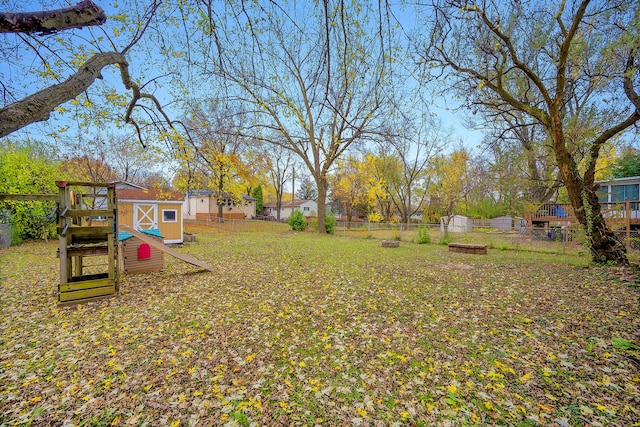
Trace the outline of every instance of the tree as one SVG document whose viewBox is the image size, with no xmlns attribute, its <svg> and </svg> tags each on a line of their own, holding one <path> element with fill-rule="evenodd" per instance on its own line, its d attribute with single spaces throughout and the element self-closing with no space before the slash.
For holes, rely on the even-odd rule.
<svg viewBox="0 0 640 427">
<path fill-rule="evenodd" d="M 487 135 L 483 142 L 487 149 L 490 168 L 500 189 L 502 195 L 507 197 L 509 205 L 518 204 L 514 198 L 517 194 L 522 194 L 523 198 L 529 203 L 536 206 L 548 202 L 563 183 L 555 159 L 552 146 L 545 129 L 524 113 L 517 111 L 511 111 L 507 114 L 502 114 L 490 105 L 478 105 L 478 109 L 482 109 L 483 114 L 477 115 L 478 119 L 474 120 L 474 127 L 485 131 Z"/>
<path fill-rule="evenodd" d="M 51 159 L 55 149 L 38 143 L 9 143 L 0 147 L 0 193 L 13 194 L 57 194 L 56 179 L 59 175 L 59 164 Z M 27 238 L 46 239 L 48 235 L 55 235 L 55 203 L 44 201 L 22 201 L 6 200 L 0 202 L 0 214 L 8 212 L 13 227 L 12 242 L 18 243 Z"/>
<path fill-rule="evenodd" d="M 330 180 L 331 186 L 331 198 L 338 203 L 347 217 L 347 222 L 351 222 L 355 211 L 362 215 L 368 215 L 376 203 L 377 199 L 385 196 L 382 180 L 376 178 L 373 173 L 375 158 L 371 155 L 367 155 L 361 159 L 351 156 L 337 162 L 336 172 Z"/>
<path fill-rule="evenodd" d="M 256 213 L 257 215 L 261 215 L 264 208 L 264 201 L 263 196 L 262 185 L 259 184 L 257 187 L 255 187 L 251 195 L 252 197 L 256 199 Z"/>
<path fill-rule="evenodd" d="M 429 17 L 434 21 L 420 54 L 424 63 L 445 74 L 437 81 L 450 93 L 457 94 L 466 106 L 475 110 L 475 105 L 490 105 L 497 115 L 509 115 L 513 109 L 528 116 L 547 133 L 564 184 L 578 221 L 586 232 L 592 257 L 597 262 L 611 261 L 628 264 L 624 245 L 616 239 L 605 223 L 596 192 L 595 176 L 596 164 L 603 144 L 634 126 L 640 119 L 640 99 L 636 91 L 640 81 L 638 50 L 640 36 L 637 4 L 617 1 L 592 2 L 585 0 L 574 2 L 559 2 L 551 7 L 547 2 L 495 1 L 473 2 L 435 0 Z M 584 153 L 585 163 L 581 171 L 578 153 Z"/>
<path fill-rule="evenodd" d="M 611 170 L 614 178 L 622 178 L 629 177 L 640 176 L 640 151 L 633 149 L 631 149 L 626 151 L 620 159 L 616 163 L 611 166 Z"/>
<path fill-rule="evenodd" d="M 58 31 L 87 26 L 100 25 L 106 22 L 106 15 L 102 9 L 89 0 L 84 0 L 74 6 L 56 10 L 48 11 L 24 13 L 0 13 L 0 33 L 38 33 L 42 35 L 54 33 Z"/>
<path fill-rule="evenodd" d="M 110 26 L 103 9 L 88 0 L 71 7 L 49 11 L 14 13 L 0 13 L 0 32 L 6 34 L 1 48 L 4 58 L 12 58 L 3 64 L 8 70 L 0 80 L 3 90 L 2 106 L 0 110 L 0 138 L 6 136 L 31 124 L 48 120 L 52 114 L 66 114 L 71 110 L 63 105 L 71 101 L 72 107 L 83 108 L 98 119 L 110 116 L 101 112 L 95 115 L 95 104 L 90 99 L 88 89 L 98 81 L 104 89 L 103 78 L 107 70 L 115 70 L 125 89 L 131 93 L 130 99 L 124 101 L 116 93 L 115 89 L 106 92 L 104 98 L 120 111 L 125 111 L 117 119 L 135 126 L 139 139 L 144 145 L 142 133 L 147 122 L 137 116 L 137 111 L 149 116 L 155 110 L 160 118 L 171 126 L 169 118 L 162 109 L 162 105 L 153 94 L 144 91 L 145 84 L 131 76 L 127 56 L 150 28 L 160 4 L 156 1 L 141 11 L 135 11 L 130 8 L 121 14 L 114 14 L 115 18 Z M 78 37 L 74 37 L 75 32 L 64 32 L 68 29 L 108 25 L 110 32 L 105 31 L 97 35 L 82 31 Z M 23 90 L 24 86 L 36 90 L 28 95 Z M 69 127 L 62 127 L 58 132 L 65 132 Z M 41 37 L 54 33 L 56 37 Z M 77 100 L 84 97 L 84 102 Z M 116 122 L 111 116 L 111 123 Z"/>
<path fill-rule="evenodd" d="M 317 188 L 315 184 L 314 180 L 307 175 L 303 175 L 299 186 L 295 192 L 295 194 L 299 199 L 304 200 L 317 200 L 318 196 Z"/>
<path fill-rule="evenodd" d="M 218 209 L 218 218 L 222 218 L 225 204 L 234 203 L 239 204 L 245 188 L 243 184 L 247 179 L 246 170 L 242 161 L 242 155 L 247 146 L 246 138 L 236 132 L 244 118 L 244 112 L 236 105 L 211 101 L 209 102 L 196 103 L 186 125 L 189 130 L 189 138 L 186 142 L 182 142 L 182 149 L 185 155 L 181 159 L 183 163 L 183 168 L 189 171 L 189 176 L 186 183 L 186 189 L 191 188 L 192 179 L 197 179 L 200 183 L 200 187 L 212 190 L 216 198 Z M 203 110 L 199 105 L 204 105 L 208 110 Z"/>
<path fill-rule="evenodd" d="M 280 217 L 283 197 L 284 193 L 284 187 L 290 176 L 289 170 L 293 168 L 293 154 L 290 150 L 279 145 L 274 145 L 269 151 L 270 156 L 266 156 L 267 161 L 267 165 L 270 181 L 274 188 L 276 196 L 276 219 L 280 222 Z"/>
<path fill-rule="evenodd" d="M 447 156 L 441 155 L 436 158 L 433 163 L 433 184 L 431 187 L 430 197 L 438 201 L 438 210 L 440 214 L 445 217 L 445 232 L 447 231 L 450 221 L 453 217 L 457 206 L 462 202 L 472 187 L 472 180 L 469 171 L 469 155 L 466 149 L 460 148 Z"/>
<path fill-rule="evenodd" d="M 395 57 L 392 18 L 387 10 L 379 4 L 327 0 L 323 2 L 227 2 L 225 9 L 205 8 L 198 13 L 208 19 L 195 19 L 203 41 L 201 54 L 191 55 L 193 61 L 202 59 L 201 69 L 210 70 L 209 76 L 219 80 L 229 93 L 251 106 L 254 116 L 253 125 L 245 131 L 256 139 L 268 144 L 279 145 L 294 152 L 304 164 L 315 181 L 318 192 L 318 232 L 324 233 L 328 175 L 334 163 L 352 146 L 361 144 L 379 132 L 391 92 L 387 90 Z"/>
<path fill-rule="evenodd" d="M 400 222 L 409 223 L 411 216 L 421 208 L 426 196 L 430 183 L 429 166 L 436 154 L 442 150 L 450 136 L 443 132 L 440 122 L 431 116 L 424 113 L 416 120 L 405 118 L 402 126 L 397 126 L 400 131 L 395 134 L 391 131 L 385 139 L 381 150 L 391 150 L 391 154 L 386 154 L 396 158 L 399 163 L 398 168 L 390 168 L 386 171 L 395 173 L 384 178 L 385 186 L 385 191 L 400 216 Z"/>
</svg>

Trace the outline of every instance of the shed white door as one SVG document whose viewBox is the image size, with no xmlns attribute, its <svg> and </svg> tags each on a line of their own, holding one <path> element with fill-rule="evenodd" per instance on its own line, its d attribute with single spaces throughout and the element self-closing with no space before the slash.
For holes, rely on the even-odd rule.
<svg viewBox="0 0 640 427">
<path fill-rule="evenodd" d="M 157 204 L 152 204 L 134 203 L 134 229 L 139 230 L 158 229 L 158 208 Z"/>
</svg>

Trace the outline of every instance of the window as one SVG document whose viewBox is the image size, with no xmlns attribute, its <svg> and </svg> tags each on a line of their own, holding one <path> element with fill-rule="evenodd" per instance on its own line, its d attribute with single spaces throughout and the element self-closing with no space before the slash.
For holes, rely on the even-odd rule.
<svg viewBox="0 0 640 427">
<path fill-rule="evenodd" d="M 164 209 L 163 208 L 162 213 L 163 222 L 169 223 L 170 222 L 177 222 L 177 210 L 173 209 Z"/>
<path fill-rule="evenodd" d="M 632 200 L 638 200 L 639 194 L 639 184 L 629 184 L 627 185 L 615 185 L 611 186 L 611 202 L 620 202 Z"/>
<path fill-rule="evenodd" d="M 598 188 L 597 192 L 598 198 L 600 202 L 608 202 L 608 186 L 601 186 L 603 187 Z"/>
<path fill-rule="evenodd" d="M 310 208 L 308 207 L 304 207 L 303 210 L 305 211 L 309 211 Z"/>
</svg>

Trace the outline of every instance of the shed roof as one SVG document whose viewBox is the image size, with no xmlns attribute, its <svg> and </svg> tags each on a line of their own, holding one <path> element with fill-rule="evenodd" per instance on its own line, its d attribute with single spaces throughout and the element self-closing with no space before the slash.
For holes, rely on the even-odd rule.
<svg viewBox="0 0 640 427">
<path fill-rule="evenodd" d="M 138 230 L 141 232 L 145 234 L 163 239 L 164 237 L 161 233 L 159 229 L 150 229 L 146 230 Z M 119 231 L 118 234 L 118 241 L 124 241 L 134 236 L 130 233 L 126 231 Z"/>
</svg>

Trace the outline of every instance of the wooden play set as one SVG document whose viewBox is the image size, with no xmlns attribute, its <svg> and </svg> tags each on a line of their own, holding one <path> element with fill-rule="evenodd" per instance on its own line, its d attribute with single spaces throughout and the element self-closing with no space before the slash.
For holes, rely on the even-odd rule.
<svg viewBox="0 0 640 427">
<path fill-rule="evenodd" d="M 79 182 L 58 181 L 59 194 L 58 209 L 58 221 L 60 272 L 60 280 L 58 288 L 58 302 L 65 303 L 88 301 L 97 298 L 113 295 L 118 292 L 118 276 L 117 263 L 118 257 L 117 222 L 117 204 L 114 184 L 102 184 Z M 84 264 L 87 257 L 97 257 L 102 263 L 92 262 L 90 266 Z"/>
<path fill-rule="evenodd" d="M 58 286 L 58 302 L 63 305 L 81 303 L 116 295 L 119 290 L 119 271 L 129 274 L 135 274 L 163 269 L 165 253 L 189 263 L 211 271 L 213 267 L 194 258 L 165 246 L 160 230 L 137 230 L 126 224 L 119 224 L 118 206 L 115 183 L 103 183 L 56 181 L 59 191 L 59 195 L 0 195 L 0 199 L 11 200 L 57 200 L 57 230 L 59 237 L 58 256 L 60 260 L 60 278 Z"/>
</svg>

